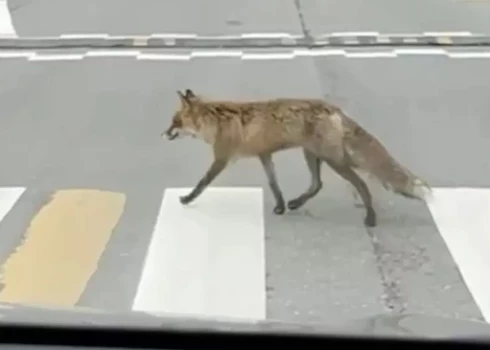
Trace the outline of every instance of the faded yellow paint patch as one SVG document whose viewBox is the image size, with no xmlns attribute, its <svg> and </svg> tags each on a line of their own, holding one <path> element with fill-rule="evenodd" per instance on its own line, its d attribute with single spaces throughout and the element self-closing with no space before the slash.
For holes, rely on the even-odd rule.
<svg viewBox="0 0 490 350">
<path fill-rule="evenodd" d="M 25 240 L 7 260 L 2 268 L 4 288 L 0 291 L 0 302 L 38 304 L 58 306 L 74 306 L 83 292 L 87 283 L 95 271 L 99 260 L 124 210 L 126 198 L 125 194 L 95 190 L 76 189 L 56 191 L 50 202 L 45 205 L 32 220 L 25 235 Z"/>
<path fill-rule="evenodd" d="M 133 37 L 133 45 L 136 46 L 141 46 L 145 47 L 148 46 L 148 36 L 140 36 L 136 37 Z"/>
<path fill-rule="evenodd" d="M 450 45 L 454 43 L 450 37 L 440 36 L 436 38 L 436 40 L 439 44 L 444 45 Z"/>
</svg>

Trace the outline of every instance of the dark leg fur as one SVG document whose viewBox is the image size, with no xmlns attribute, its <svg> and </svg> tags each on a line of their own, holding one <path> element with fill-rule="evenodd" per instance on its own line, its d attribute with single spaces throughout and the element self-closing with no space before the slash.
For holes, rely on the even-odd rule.
<svg viewBox="0 0 490 350">
<path fill-rule="evenodd" d="M 347 166 L 337 164 L 331 160 L 327 159 L 323 160 L 336 172 L 343 178 L 351 183 L 356 189 L 361 197 L 361 198 L 366 209 L 366 215 L 364 220 L 364 224 L 368 227 L 372 227 L 376 226 L 377 222 L 376 214 L 373 207 L 372 202 L 372 197 L 369 190 L 368 186 L 366 184 L 353 169 Z"/>
<path fill-rule="evenodd" d="M 224 169 L 227 165 L 227 161 L 222 159 L 215 159 L 214 161 L 206 173 L 198 183 L 196 186 L 188 195 L 180 197 L 181 204 L 188 204 L 195 200 L 206 188 Z"/>
<path fill-rule="evenodd" d="M 259 156 L 259 158 L 263 167 L 271 190 L 276 202 L 276 204 L 273 210 L 274 214 L 279 215 L 284 214 L 285 210 L 285 202 L 282 193 L 278 184 L 277 178 L 274 166 L 272 159 L 272 155 L 268 154 L 264 154 Z"/>
<path fill-rule="evenodd" d="M 316 155 L 309 151 L 303 148 L 304 157 L 306 161 L 311 177 L 311 183 L 309 188 L 302 194 L 296 198 L 289 201 L 287 205 L 289 210 L 295 210 L 299 208 L 305 204 L 309 200 L 318 194 L 322 187 L 321 174 L 321 161 Z"/>
</svg>

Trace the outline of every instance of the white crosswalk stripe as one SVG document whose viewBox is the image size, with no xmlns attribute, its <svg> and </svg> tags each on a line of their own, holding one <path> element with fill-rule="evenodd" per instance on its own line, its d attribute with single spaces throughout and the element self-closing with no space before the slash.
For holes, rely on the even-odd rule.
<svg viewBox="0 0 490 350">
<path fill-rule="evenodd" d="M 3 37 L 16 37 L 16 32 L 12 22 L 12 18 L 8 7 L 7 0 L 0 0 L 0 36 Z"/>
<path fill-rule="evenodd" d="M 185 208 L 180 203 L 178 198 L 192 189 L 167 189 L 164 195 L 145 263 L 140 284 L 133 306 L 134 310 L 166 312 L 178 314 L 196 314 L 200 316 L 265 319 L 266 314 L 264 229 L 262 188 L 210 188 L 202 194 L 198 203 Z"/>
<path fill-rule="evenodd" d="M 154 221 L 151 239 L 146 242 L 147 248 L 136 293 L 132 305 L 133 310 L 193 315 L 201 317 L 226 317 L 256 319 L 266 319 L 266 264 L 265 229 L 262 188 L 254 187 L 235 188 L 208 188 L 195 204 L 185 207 L 180 204 L 178 197 L 189 189 L 167 188 L 162 196 Z M 17 247 L 1 262 L 3 272 L 0 302 L 39 303 L 74 307 L 97 268 L 102 255 L 112 239 L 112 233 L 124 214 L 128 199 L 123 193 L 84 189 L 54 191 L 50 200 L 42 205 L 29 223 L 25 223 L 26 230 Z M 467 285 L 486 320 L 490 320 L 490 282 L 484 277 L 490 266 L 490 189 L 464 188 L 435 188 L 433 199 L 428 206 L 436 224 Z M 5 239 L 5 227 L 1 226 L 15 208 L 19 209 L 23 206 L 25 187 L 2 187 L 0 191 L 0 242 Z"/>
<path fill-rule="evenodd" d="M 490 279 L 486 277 L 490 269 L 490 189 L 484 188 L 436 188 L 434 192 L 434 200 L 427 203 L 436 224 L 472 295 L 486 320 L 490 322 Z"/>
</svg>

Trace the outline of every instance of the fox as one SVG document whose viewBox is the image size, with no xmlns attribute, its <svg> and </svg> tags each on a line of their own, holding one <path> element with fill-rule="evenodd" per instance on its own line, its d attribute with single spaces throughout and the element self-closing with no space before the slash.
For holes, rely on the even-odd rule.
<svg viewBox="0 0 490 350">
<path fill-rule="evenodd" d="M 208 169 L 192 190 L 179 199 L 183 206 L 193 202 L 228 165 L 240 159 L 254 157 L 259 159 L 262 166 L 275 202 L 273 213 L 280 216 L 287 210 L 297 210 L 317 195 L 323 186 L 321 175 L 321 165 L 325 163 L 342 178 L 351 184 L 361 198 L 365 210 L 364 225 L 368 227 L 375 227 L 377 223 L 377 215 L 373 207 L 372 196 L 366 182 L 358 175 L 364 173 L 376 180 L 387 190 L 406 198 L 423 201 L 431 198 L 432 189 L 426 181 L 415 175 L 392 156 L 381 142 L 353 119 L 347 115 L 341 107 L 320 99 L 294 98 L 281 98 L 239 101 L 213 100 L 196 94 L 190 89 L 177 92 L 181 105 L 173 114 L 170 124 L 159 136 L 166 137 L 170 141 L 188 136 L 202 140 L 212 148 L 214 158 Z M 297 197 L 286 202 L 278 182 L 273 159 L 273 153 L 294 148 L 301 148 L 310 176 L 310 183 L 307 189 Z"/>
</svg>

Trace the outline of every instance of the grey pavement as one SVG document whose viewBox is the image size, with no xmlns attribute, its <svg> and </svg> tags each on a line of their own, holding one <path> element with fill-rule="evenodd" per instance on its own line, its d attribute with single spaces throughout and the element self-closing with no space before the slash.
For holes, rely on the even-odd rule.
<svg viewBox="0 0 490 350">
<path fill-rule="evenodd" d="M 483 33 L 490 32 L 490 23 L 488 19 L 490 15 L 490 2 L 485 0 L 480 1 L 450 0 L 371 0 L 367 1 L 361 0 L 338 1 L 334 0 L 300 0 L 301 9 L 307 28 L 311 35 L 333 32 L 354 31 L 373 31 L 383 33 L 455 32 L 466 31 L 477 33 Z"/>
<path fill-rule="evenodd" d="M 399 160 L 435 186 L 490 186 L 488 95 L 490 83 L 483 72 L 489 67 L 485 61 L 452 60 L 435 56 L 413 56 L 395 59 L 306 58 L 280 61 L 241 61 L 237 59 L 199 59 L 188 62 L 144 62 L 129 58 L 97 58 L 65 62 L 29 62 L 14 59 L 0 61 L 0 101 L 2 117 L 0 131 L 0 186 L 26 186 L 27 194 L 0 225 L 0 261 L 4 261 L 18 243 L 31 217 L 57 188 L 85 187 L 124 192 L 127 196 L 127 206 L 96 272 L 80 300 L 79 305 L 127 311 L 131 306 L 162 192 L 166 187 L 193 186 L 209 164 L 210 152 L 200 141 L 190 140 L 169 143 L 160 139 L 159 134 L 168 124 L 177 103 L 176 89 L 192 88 L 198 93 L 221 98 L 324 97 L 341 104 L 349 114 L 379 137 Z M 355 201 L 348 186 L 324 166 L 323 174 L 325 186 L 320 195 L 299 212 L 278 217 L 271 214 L 273 203 L 261 168 L 257 160 L 240 161 L 221 175 L 213 185 L 263 186 L 265 191 L 267 285 L 269 289 L 267 309 L 268 317 L 288 321 L 345 321 L 390 310 L 444 316 L 481 319 L 481 315 L 461 277 L 425 205 L 393 196 L 371 183 L 379 218 L 379 227 L 368 231 L 362 226 L 362 210 L 354 206 Z M 287 197 L 294 197 L 308 185 L 308 176 L 299 151 L 288 151 L 276 155 L 279 180 Z"/>
<path fill-rule="evenodd" d="M 113 35 L 148 35 L 154 33 L 192 33 L 200 35 L 231 35 L 252 32 L 280 32 L 316 35 L 333 32 L 352 31 L 375 31 L 383 33 L 411 33 L 451 31 L 467 31 L 477 33 L 490 33 L 490 1 L 484 0 L 372 0 L 368 1 L 360 0 L 339 1 L 335 0 L 256 0 L 243 2 L 238 0 L 215 0 L 208 2 L 197 0 L 164 1 L 154 0 L 97 0 L 77 1 L 55 0 L 43 1 L 9 0 L 8 5 L 11 11 L 15 28 L 19 36 L 57 36 L 63 34 L 86 34 L 101 33 Z"/>
<path fill-rule="evenodd" d="M 215 0 L 208 2 L 197 0 L 164 1 L 156 0 L 99 0 L 77 1 L 55 0 L 32 2 L 24 0 L 9 0 L 14 25 L 19 36 L 39 36 L 78 33 L 104 33 L 114 35 L 145 35 L 153 33 L 196 33 L 203 35 L 241 34 L 245 32 L 281 32 L 301 34 L 301 28 L 294 3 L 289 0 L 255 0 L 251 1 L 227 0 Z"/>
</svg>

